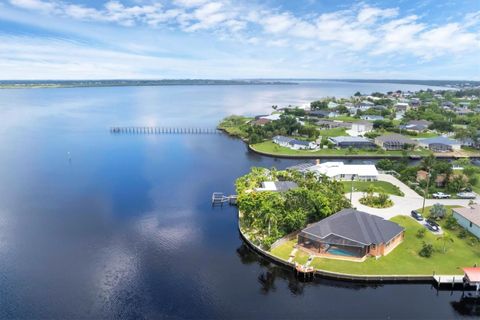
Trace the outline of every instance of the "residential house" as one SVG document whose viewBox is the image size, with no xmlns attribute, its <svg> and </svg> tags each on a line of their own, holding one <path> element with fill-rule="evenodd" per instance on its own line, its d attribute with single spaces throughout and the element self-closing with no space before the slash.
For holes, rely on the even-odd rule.
<svg viewBox="0 0 480 320">
<path fill-rule="evenodd" d="M 406 103 L 399 102 L 394 105 L 395 112 L 405 112 L 409 109 L 409 105 L 410 104 Z"/>
<path fill-rule="evenodd" d="M 409 146 L 414 146 L 418 143 L 417 142 L 402 135 L 393 133 L 395 134 L 389 134 L 381 136 L 375 138 L 375 143 L 386 150 L 401 150 L 406 148 Z"/>
<path fill-rule="evenodd" d="M 449 101 L 446 101 L 442 103 L 442 108 L 447 109 L 453 109 L 455 106 L 455 104 Z"/>
<path fill-rule="evenodd" d="M 453 216 L 462 227 L 480 239 L 480 204 L 474 204 L 466 208 L 453 208 L 452 211 Z"/>
<path fill-rule="evenodd" d="M 371 122 L 365 121 L 359 121 L 357 122 L 353 122 L 350 130 L 347 130 L 347 133 L 352 136 L 363 136 L 364 134 L 369 132 L 373 130 L 373 125 Z"/>
<path fill-rule="evenodd" d="M 291 138 L 283 136 L 275 136 L 272 140 L 275 144 L 295 150 L 314 149 L 317 147 L 316 143 L 312 142 L 298 140 Z"/>
<path fill-rule="evenodd" d="M 316 164 L 310 163 L 305 163 L 290 167 L 287 169 L 293 170 L 297 170 L 303 173 L 309 172 L 313 172 L 319 175 L 325 175 L 331 179 L 338 180 L 345 180 L 374 181 L 378 180 L 378 171 L 374 165 L 366 164 L 345 164 L 342 162 L 329 162 L 321 163 L 317 160 Z"/>
<path fill-rule="evenodd" d="M 432 123 L 432 122 L 425 120 L 412 120 L 407 123 L 407 124 L 398 126 L 400 129 L 409 131 L 418 132 L 422 132 L 428 129 L 428 128 Z"/>
<path fill-rule="evenodd" d="M 318 120 L 316 123 L 319 127 L 324 128 L 332 129 L 333 128 L 342 128 L 351 129 L 352 127 L 352 122 L 346 122 L 335 120 Z"/>
<path fill-rule="evenodd" d="M 281 116 L 280 114 L 270 114 L 272 115 L 265 116 L 261 116 L 260 119 L 265 119 L 273 121 L 279 120 Z"/>
<path fill-rule="evenodd" d="M 460 142 L 456 140 L 441 136 L 437 137 L 424 139 L 419 139 L 419 146 L 430 149 L 431 150 L 435 152 L 450 152 L 456 150 L 460 150 L 461 148 L 461 142 Z"/>
<path fill-rule="evenodd" d="M 338 136 L 336 137 L 330 137 L 329 140 L 331 142 L 336 146 L 340 148 L 348 148 L 350 147 L 359 149 L 374 148 L 377 146 L 369 139 L 363 137 L 347 136 Z"/>
<path fill-rule="evenodd" d="M 466 115 L 473 114 L 474 112 L 474 111 L 467 108 L 455 108 L 454 111 L 457 115 Z"/>
<path fill-rule="evenodd" d="M 253 120 L 249 123 L 252 125 L 263 126 L 268 123 L 272 121 L 271 120 L 264 118 L 258 118 L 260 119 Z"/>
<path fill-rule="evenodd" d="M 336 103 L 332 101 L 329 101 L 329 103 L 327 105 L 328 108 L 331 109 L 337 108 L 339 105 Z"/>
<path fill-rule="evenodd" d="M 334 111 L 328 110 L 313 110 L 308 113 L 310 117 L 311 116 L 321 118 L 331 118 L 338 117 L 340 114 Z"/>
<path fill-rule="evenodd" d="M 439 174 L 435 177 L 435 181 L 434 182 L 436 187 L 441 188 L 445 186 L 446 179 L 446 175 L 444 174 Z M 426 181 L 428 176 L 428 172 L 424 170 L 419 170 L 417 173 L 416 180 L 417 182 Z"/>
<path fill-rule="evenodd" d="M 379 115 L 365 115 L 361 116 L 361 119 L 369 121 L 375 121 L 384 120 L 384 117 Z"/>
<path fill-rule="evenodd" d="M 328 258 L 338 258 L 344 260 L 352 260 L 363 261 L 369 256 L 373 256 L 378 257 L 386 255 L 396 248 L 404 240 L 404 228 L 396 223 L 374 215 L 354 209 L 348 208 L 340 211 L 318 222 L 311 224 L 301 231 L 298 236 L 298 248 L 312 254 Z"/>
<path fill-rule="evenodd" d="M 295 182 L 291 181 L 265 181 L 267 182 L 262 182 L 262 184 L 261 188 L 257 188 L 254 190 L 259 191 L 268 191 L 281 192 L 285 192 L 289 190 L 298 188 L 298 186 Z"/>
<path fill-rule="evenodd" d="M 409 103 L 409 105 L 411 108 L 415 108 L 416 109 L 421 106 L 421 100 L 418 98 L 412 98 Z"/>
</svg>

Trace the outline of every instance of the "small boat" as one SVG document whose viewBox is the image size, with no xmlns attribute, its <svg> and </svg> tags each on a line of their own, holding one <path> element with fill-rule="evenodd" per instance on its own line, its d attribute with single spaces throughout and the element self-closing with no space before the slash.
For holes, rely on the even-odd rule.
<svg viewBox="0 0 480 320">
<path fill-rule="evenodd" d="M 409 155 L 409 158 L 413 160 L 418 160 L 422 158 L 420 155 Z"/>
</svg>

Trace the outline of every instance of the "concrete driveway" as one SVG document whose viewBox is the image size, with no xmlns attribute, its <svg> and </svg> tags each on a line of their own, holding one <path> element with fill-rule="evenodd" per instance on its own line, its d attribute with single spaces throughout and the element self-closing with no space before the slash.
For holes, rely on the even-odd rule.
<svg viewBox="0 0 480 320">
<path fill-rule="evenodd" d="M 359 199 L 363 196 L 364 192 L 354 192 L 352 198 L 352 206 L 362 211 L 388 219 L 398 215 L 410 215 L 411 211 L 422 207 L 423 199 L 419 195 L 413 197 L 411 196 L 399 197 L 401 196 L 389 195 L 394 204 L 391 208 L 381 209 L 373 208 L 360 204 Z M 427 199 L 425 205 L 426 206 L 431 206 L 436 203 L 440 203 L 447 206 L 462 206 L 467 207 L 470 200 L 460 199 Z M 350 193 L 346 194 L 347 198 L 350 198 Z"/>
<path fill-rule="evenodd" d="M 397 186 L 404 193 L 404 197 L 389 195 L 394 204 L 391 208 L 381 209 L 373 208 L 360 204 L 359 199 L 363 196 L 364 192 L 354 192 L 352 198 L 352 206 L 362 211 L 388 219 L 398 215 L 410 215 L 411 211 L 422 207 L 423 203 L 423 198 L 405 184 L 392 175 L 380 174 L 378 180 L 385 181 Z M 467 207 L 470 201 L 467 199 L 426 199 L 425 206 L 431 206 L 437 203 L 447 206 L 460 206 Z M 480 197 L 478 196 L 474 201 L 480 204 Z M 350 200 L 350 193 L 346 193 L 346 197 Z"/>
</svg>

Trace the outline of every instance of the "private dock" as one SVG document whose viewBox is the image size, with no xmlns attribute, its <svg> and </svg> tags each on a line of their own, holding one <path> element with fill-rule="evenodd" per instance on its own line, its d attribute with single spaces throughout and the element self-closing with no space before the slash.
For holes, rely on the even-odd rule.
<svg viewBox="0 0 480 320">
<path fill-rule="evenodd" d="M 217 134 L 222 132 L 214 128 L 199 128 L 177 127 L 126 127 L 116 126 L 114 127 L 110 127 L 110 133 L 115 134 L 196 134 Z"/>
<path fill-rule="evenodd" d="M 237 203 L 237 195 L 231 195 L 227 196 L 220 192 L 214 192 L 212 195 L 212 206 L 221 205 L 222 207 L 224 203 L 227 203 L 231 205 L 236 205 Z"/>
</svg>

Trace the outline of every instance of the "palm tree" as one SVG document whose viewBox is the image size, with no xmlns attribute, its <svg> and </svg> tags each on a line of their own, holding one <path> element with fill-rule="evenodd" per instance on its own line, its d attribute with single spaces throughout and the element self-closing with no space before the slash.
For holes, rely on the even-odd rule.
<svg viewBox="0 0 480 320">
<path fill-rule="evenodd" d="M 267 209 L 264 215 L 264 219 L 265 221 L 268 225 L 268 236 L 270 236 L 271 232 L 271 225 L 275 223 L 276 223 L 276 218 L 277 218 L 274 210 L 272 208 L 268 210 Z"/>
<path fill-rule="evenodd" d="M 429 188 L 429 184 L 431 177 L 431 170 L 435 162 L 435 158 L 432 153 L 427 157 L 422 159 L 421 165 L 427 172 L 427 179 L 426 188 L 424 192 L 423 202 L 422 209 L 422 214 L 424 214 L 425 205 L 426 197 L 428 193 Z"/>
<path fill-rule="evenodd" d="M 448 234 L 444 232 L 442 235 L 437 238 L 437 240 L 439 240 L 443 241 L 443 253 L 446 253 L 446 243 L 448 242 L 453 243 L 454 241 L 454 239 Z"/>
</svg>

